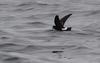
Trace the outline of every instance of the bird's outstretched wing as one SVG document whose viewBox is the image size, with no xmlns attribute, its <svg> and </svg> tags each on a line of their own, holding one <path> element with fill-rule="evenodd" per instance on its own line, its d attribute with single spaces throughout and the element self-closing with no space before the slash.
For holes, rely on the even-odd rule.
<svg viewBox="0 0 100 63">
<path fill-rule="evenodd" d="M 59 21 L 59 16 L 57 14 L 54 19 L 55 26 L 60 27 L 62 28 L 63 26 L 60 20 Z"/>
<path fill-rule="evenodd" d="M 72 14 L 69 14 L 60 19 L 62 25 L 63 27 L 66 21 Z"/>
</svg>

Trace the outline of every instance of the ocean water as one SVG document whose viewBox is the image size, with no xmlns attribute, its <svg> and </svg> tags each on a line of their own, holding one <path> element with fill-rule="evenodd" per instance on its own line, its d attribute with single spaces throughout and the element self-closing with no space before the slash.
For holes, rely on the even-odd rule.
<svg viewBox="0 0 100 63">
<path fill-rule="evenodd" d="M 98 0 L 54 0 L 0 0 L 0 63 L 99 63 L 100 61 L 100 17 L 100 1 Z M 54 24 L 54 16 L 59 14 L 60 18 L 70 13 L 72 13 L 72 15 L 65 24 L 65 26 L 72 26 L 72 31 L 66 31 L 62 32 L 56 31 L 52 31 L 52 27 Z"/>
</svg>

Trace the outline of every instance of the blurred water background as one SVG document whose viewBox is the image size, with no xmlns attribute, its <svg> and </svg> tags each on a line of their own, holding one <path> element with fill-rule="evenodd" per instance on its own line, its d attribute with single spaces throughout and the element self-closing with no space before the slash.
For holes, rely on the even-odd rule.
<svg viewBox="0 0 100 63">
<path fill-rule="evenodd" d="M 100 37 L 100 1 L 98 0 L 0 0 L 0 63 L 99 63 L 100 61 Z M 66 26 L 73 26 L 72 31 L 68 32 L 64 31 L 65 32 L 51 31 L 54 24 L 54 16 L 59 14 L 60 18 L 70 13 L 74 14 L 70 17 L 65 25 Z M 60 53 L 52 53 L 52 51 L 64 51 Z"/>
</svg>

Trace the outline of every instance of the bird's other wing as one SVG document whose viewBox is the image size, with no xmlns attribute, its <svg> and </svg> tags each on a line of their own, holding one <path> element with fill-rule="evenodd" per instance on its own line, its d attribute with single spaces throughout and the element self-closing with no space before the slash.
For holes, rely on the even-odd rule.
<svg viewBox="0 0 100 63">
<path fill-rule="evenodd" d="M 59 19 L 59 16 L 57 14 L 54 19 L 55 26 L 60 27 L 62 27 L 62 25 Z"/>
<path fill-rule="evenodd" d="M 64 26 L 64 25 L 66 21 L 72 14 L 69 14 L 67 15 L 62 18 L 61 17 L 61 21 L 60 19 L 62 25 Z"/>
</svg>

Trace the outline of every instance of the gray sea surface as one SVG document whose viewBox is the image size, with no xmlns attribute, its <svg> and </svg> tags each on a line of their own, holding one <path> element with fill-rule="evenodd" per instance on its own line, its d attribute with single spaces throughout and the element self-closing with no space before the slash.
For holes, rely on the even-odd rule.
<svg viewBox="0 0 100 63">
<path fill-rule="evenodd" d="M 100 63 L 100 1 L 98 0 L 0 0 L 0 63 Z M 72 15 L 67 21 L 65 24 L 65 26 L 70 26 L 72 27 L 72 31 L 65 31 L 61 32 L 57 31 L 52 31 L 52 27 L 54 24 L 54 16 L 59 14 L 60 18 L 70 13 L 72 13 Z"/>
</svg>

